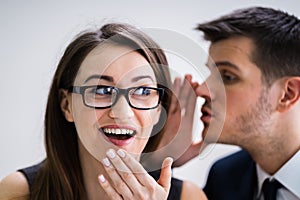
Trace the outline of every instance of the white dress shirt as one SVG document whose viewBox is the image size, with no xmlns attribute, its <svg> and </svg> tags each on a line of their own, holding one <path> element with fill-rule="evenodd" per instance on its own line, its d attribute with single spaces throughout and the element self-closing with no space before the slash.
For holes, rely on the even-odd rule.
<svg viewBox="0 0 300 200">
<path fill-rule="evenodd" d="M 275 179 L 279 181 L 284 187 L 285 188 L 280 188 L 277 192 L 277 200 L 300 200 L 300 151 L 298 151 L 290 160 L 281 167 L 279 171 L 277 171 L 272 177 L 268 174 L 263 170 L 262 170 L 258 164 L 256 164 L 258 181 L 258 194 L 257 198 L 260 200 L 264 199 L 262 194 L 262 187 L 263 183 L 266 178 Z"/>
</svg>

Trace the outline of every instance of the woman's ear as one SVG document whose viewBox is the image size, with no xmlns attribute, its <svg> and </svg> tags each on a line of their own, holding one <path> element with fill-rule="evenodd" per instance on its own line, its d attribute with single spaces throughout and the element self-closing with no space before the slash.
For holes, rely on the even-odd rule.
<svg viewBox="0 0 300 200">
<path fill-rule="evenodd" d="M 285 80 L 284 85 L 283 92 L 279 100 L 278 109 L 280 112 L 284 112 L 288 110 L 294 105 L 297 103 L 300 97 L 300 77 L 289 77 L 289 78 Z"/>
<path fill-rule="evenodd" d="M 64 115 L 66 120 L 69 122 L 74 122 L 72 110 L 72 104 L 71 99 L 72 98 L 68 97 L 68 91 L 64 89 L 60 89 L 59 91 L 60 101 L 60 106 L 62 111 Z"/>
<path fill-rule="evenodd" d="M 153 124 L 155 125 L 159 122 L 161 114 L 162 106 L 161 104 L 160 104 L 157 109 L 157 115 L 156 115 L 154 120 L 153 121 L 154 123 Z"/>
</svg>

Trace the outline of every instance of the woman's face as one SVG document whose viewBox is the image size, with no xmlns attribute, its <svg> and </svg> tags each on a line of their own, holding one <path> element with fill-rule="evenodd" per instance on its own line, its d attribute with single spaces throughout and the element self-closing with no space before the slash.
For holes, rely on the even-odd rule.
<svg viewBox="0 0 300 200">
<path fill-rule="evenodd" d="M 141 110 L 130 107 L 125 95 L 120 95 L 115 104 L 111 108 L 98 109 L 87 107 L 83 102 L 83 98 L 81 94 L 71 93 L 69 97 L 72 107 L 72 114 L 77 130 L 80 142 L 97 160 L 102 160 L 108 148 L 121 148 L 133 154 L 140 155 L 144 148 L 149 138 L 154 125 L 158 122 L 161 110 L 160 105 L 156 108 L 148 110 Z M 87 55 L 82 64 L 75 80 L 74 86 L 90 86 L 97 85 L 112 86 L 121 89 L 144 86 L 157 88 L 156 78 L 152 69 L 148 62 L 141 54 L 126 47 L 111 45 L 97 47 Z M 88 92 L 92 94 L 90 98 L 95 98 L 99 101 L 108 101 L 102 99 L 102 94 L 111 93 L 110 89 L 99 89 L 97 96 L 94 95 L 95 89 Z M 139 105 L 135 101 L 135 96 L 142 94 L 147 95 L 147 91 L 140 89 L 131 91 L 129 95 L 135 95 L 130 101 L 135 105 Z"/>
</svg>

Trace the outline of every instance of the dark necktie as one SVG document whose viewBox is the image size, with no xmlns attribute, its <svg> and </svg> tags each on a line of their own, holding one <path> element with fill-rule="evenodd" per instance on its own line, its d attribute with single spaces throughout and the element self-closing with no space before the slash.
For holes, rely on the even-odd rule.
<svg viewBox="0 0 300 200">
<path fill-rule="evenodd" d="M 265 180 L 262 187 L 262 191 L 264 196 L 264 200 L 276 200 L 276 196 L 277 192 L 278 189 L 283 187 L 284 186 L 275 179 L 271 180 L 269 178 Z"/>
</svg>

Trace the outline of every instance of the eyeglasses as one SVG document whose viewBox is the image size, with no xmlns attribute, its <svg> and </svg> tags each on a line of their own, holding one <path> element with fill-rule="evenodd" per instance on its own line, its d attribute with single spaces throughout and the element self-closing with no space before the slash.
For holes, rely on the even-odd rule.
<svg viewBox="0 0 300 200">
<path fill-rule="evenodd" d="M 109 108 L 115 105 L 121 95 L 124 95 L 129 105 L 133 108 L 141 110 L 147 110 L 157 108 L 164 94 L 164 88 L 143 87 L 145 86 L 137 87 L 133 87 L 125 89 L 121 89 L 116 87 L 111 86 L 99 85 L 94 85 L 92 86 L 74 86 L 70 87 L 68 91 L 74 93 L 81 94 L 83 99 L 83 103 L 88 107 L 98 109 L 102 109 Z"/>
</svg>

